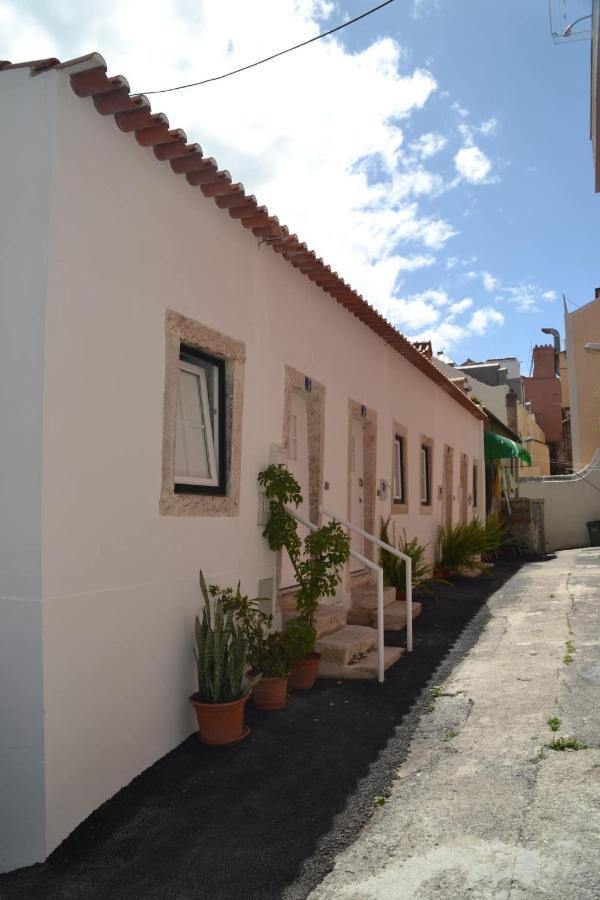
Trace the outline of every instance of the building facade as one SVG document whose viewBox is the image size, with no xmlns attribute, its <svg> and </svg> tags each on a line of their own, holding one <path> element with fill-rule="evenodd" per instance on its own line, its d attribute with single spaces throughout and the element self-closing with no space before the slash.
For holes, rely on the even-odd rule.
<svg viewBox="0 0 600 900">
<path fill-rule="evenodd" d="M 301 481 L 307 517 L 318 524 L 321 504 L 374 534 L 387 516 L 434 552 L 441 523 L 469 519 L 484 512 L 483 413 L 334 272 L 177 130 L 141 98 L 130 97 L 125 78 L 108 78 L 103 58 L 96 54 L 61 65 L 50 59 L 0 71 L 1 120 L 12 124 L 5 134 L 1 194 L 10 215 L 1 219 L 0 263 L 3 328 L 0 332 L 0 409 L 6 437 L 0 450 L 5 477 L 0 483 L 0 688 L 2 692 L 0 870 L 40 861 L 98 806 L 195 729 L 187 698 L 195 688 L 192 623 L 199 606 L 198 571 L 202 567 L 208 582 L 235 585 L 252 596 L 289 587 L 284 562 L 275 560 L 263 540 L 264 506 L 256 476 L 277 451 Z M 337 603 L 346 607 L 355 566 L 349 566 Z"/>
</svg>

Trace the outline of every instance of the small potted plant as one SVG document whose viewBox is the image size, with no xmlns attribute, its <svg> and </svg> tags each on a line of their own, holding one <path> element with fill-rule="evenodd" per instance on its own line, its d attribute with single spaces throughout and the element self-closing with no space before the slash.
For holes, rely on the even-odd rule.
<svg viewBox="0 0 600 900">
<path fill-rule="evenodd" d="M 314 626 L 305 618 L 299 615 L 289 620 L 284 627 L 284 635 L 287 642 L 289 655 L 291 660 L 290 669 L 289 687 L 294 690 L 303 690 L 312 688 L 316 681 L 321 654 L 315 652 L 316 632 Z"/>
<path fill-rule="evenodd" d="M 273 465 L 259 473 L 258 480 L 269 500 L 270 516 L 263 533 L 273 551 L 286 550 L 292 563 L 299 589 L 296 595 L 297 615 L 284 627 L 284 635 L 290 648 L 291 666 L 290 687 L 294 689 L 307 689 L 313 687 L 317 677 L 320 655 L 315 652 L 316 634 L 314 620 L 320 596 L 334 596 L 341 577 L 341 570 L 350 554 L 350 539 L 339 523 L 335 520 L 312 531 L 301 541 L 297 531 L 297 522 L 286 507 L 290 505 L 297 508 L 303 502 L 299 483 L 285 465 Z"/>
<path fill-rule="evenodd" d="M 240 593 L 239 584 L 236 593 L 229 589 L 223 592 L 225 609 L 233 613 L 235 620 L 241 627 L 247 643 L 247 661 L 251 666 L 248 676 L 252 679 L 261 678 L 253 687 L 252 699 L 259 708 L 267 710 L 275 710 L 283 708 L 286 704 L 288 680 L 290 665 L 288 643 L 285 636 L 280 632 L 273 631 L 273 617 L 261 610 L 259 598 L 250 599 Z"/>
<path fill-rule="evenodd" d="M 200 741 L 209 745 L 226 746 L 238 743 L 248 735 L 249 729 L 244 723 L 244 708 L 249 695 L 258 678 L 243 686 L 244 666 L 247 649 L 247 643 L 242 628 L 235 623 L 233 612 L 226 610 L 222 591 L 213 585 L 208 591 L 202 572 L 200 572 L 200 584 L 204 602 L 202 618 L 196 617 L 195 624 L 196 645 L 195 650 L 198 678 L 198 691 L 189 698 L 197 717 Z M 215 607 L 211 612 L 211 596 Z"/>
</svg>

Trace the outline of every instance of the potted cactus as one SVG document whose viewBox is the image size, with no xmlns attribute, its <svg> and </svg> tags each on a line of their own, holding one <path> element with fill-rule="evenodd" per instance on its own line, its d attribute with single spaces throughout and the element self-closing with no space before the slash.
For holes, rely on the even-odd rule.
<svg viewBox="0 0 600 900">
<path fill-rule="evenodd" d="M 249 729 L 244 723 L 244 708 L 249 695 L 258 678 L 243 686 L 244 667 L 247 649 L 247 643 L 242 627 L 236 624 L 233 611 L 227 608 L 227 601 L 222 590 L 214 586 L 207 588 L 202 572 L 200 572 L 200 585 L 204 601 L 202 619 L 196 617 L 195 624 L 196 647 L 195 652 L 198 676 L 198 691 L 189 698 L 197 717 L 200 740 L 205 744 L 224 746 L 238 743 L 248 735 Z M 211 612 L 211 596 L 214 608 Z"/>
</svg>

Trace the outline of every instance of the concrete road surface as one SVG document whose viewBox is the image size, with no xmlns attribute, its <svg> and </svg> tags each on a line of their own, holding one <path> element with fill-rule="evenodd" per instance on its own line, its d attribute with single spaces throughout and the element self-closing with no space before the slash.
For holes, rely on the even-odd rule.
<svg viewBox="0 0 600 900">
<path fill-rule="evenodd" d="M 399 767 L 391 792 L 354 843 L 337 858 L 334 870 L 311 894 L 311 900 L 413 900 L 479 898 L 498 900 L 586 900 L 600 896 L 600 548 L 560 552 L 555 559 L 524 566 L 490 601 L 491 618 L 476 645 L 445 681 L 432 691 L 428 714 L 424 715 L 414 736 L 407 761 Z M 573 738 L 589 748 L 560 752 L 544 747 L 554 738 Z M 560 720 L 559 730 L 553 733 L 546 722 L 554 717 Z"/>
</svg>

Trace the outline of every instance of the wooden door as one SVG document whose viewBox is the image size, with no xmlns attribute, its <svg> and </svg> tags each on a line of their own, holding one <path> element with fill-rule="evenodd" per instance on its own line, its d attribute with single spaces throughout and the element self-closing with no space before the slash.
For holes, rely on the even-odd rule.
<svg viewBox="0 0 600 900">
<path fill-rule="evenodd" d="M 362 420 L 351 419 L 350 452 L 350 521 L 364 530 L 364 429 Z M 364 555 L 364 538 L 352 530 L 351 535 L 351 548 L 356 552 Z M 351 557 L 350 562 L 350 571 L 357 571 L 363 568 L 360 562 Z"/>
<path fill-rule="evenodd" d="M 453 448 L 445 445 L 444 450 L 443 481 L 443 525 L 451 528 L 453 519 L 453 461 L 454 453 Z"/>
<path fill-rule="evenodd" d="M 292 392 L 290 408 L 288 452 L 287 467 L 300 484 L 303 501 L 297 511 L 304 519 L 310 520 L 309 490 L 308 424 L 307 403 L 305 398 L 299 394 Z M 290 560 L 286 550 L 282 550 L 281 588 L 296 586 L 296 577 Z M 304 526 L 298 525 L 298 533 L 303 540 L 308 531 Z"/>
</svg>

